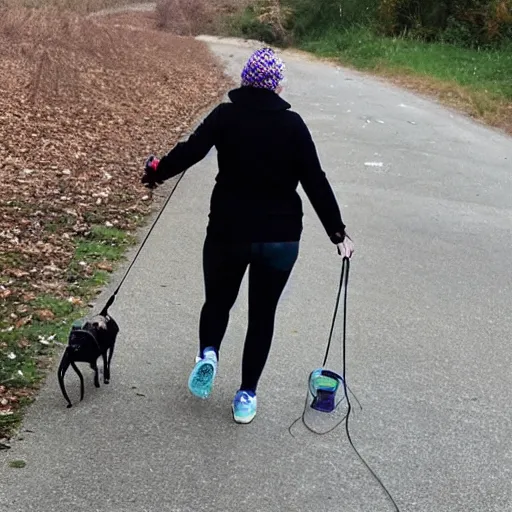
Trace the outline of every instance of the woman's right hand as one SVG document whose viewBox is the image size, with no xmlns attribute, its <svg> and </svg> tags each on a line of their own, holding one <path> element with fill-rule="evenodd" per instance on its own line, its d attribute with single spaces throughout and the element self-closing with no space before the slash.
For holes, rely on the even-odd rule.
<svg viewBox="0 0 512 512">
<path fill-rule="evenodd" d="M 355 250 L 353 241 L 351 239 L 346 233 L 345 235 L 344 242 L 337 244 L 338 249 L 338 253 L 340 254 L 342 258 L 351 258 Z"/>
</svg>

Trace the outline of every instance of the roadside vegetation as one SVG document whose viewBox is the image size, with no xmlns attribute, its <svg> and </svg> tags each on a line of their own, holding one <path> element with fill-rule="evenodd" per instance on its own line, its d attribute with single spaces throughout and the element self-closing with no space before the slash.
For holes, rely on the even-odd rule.
<svg viewBox="0 0 512 512">
<path fill-rule="evenodd" d="M 427 0 L 420 2 L 413 0 L 327 0 L 320 2 L 313 0 L 256 0 L 230 17 L 229 32 L 233 35 L 262 40 L 277 46 L 297 48 L 360 70 L 387 77 L 406 87 L 435 96 L 444 102 L 490 124 L 512 132 L 512 0 Z"/>
<path fill-rule="evenodd" d="M 108 0 L 90 2 L 46 0 L 42 2 L 0 1 L 0 177 L 2 188 L 0 198 L 0 448 L 8 446 L 7 439 L 16 431 L 26 404 L 30 403 L 67 338 L 72 321 L 89 313 L 89 305 L 123 259 L 127 248 L 135 242 L 137 229 L 151 210 L 152 195 L 139 181 L 145 157 L 152 152 L 165 152 L 186 132 L 202 112 L 219 99 L 226 88 L 226 78 L 204 43 L 156 30 L 154 12 L 88 19 L 83 13 L 119 4 Z"/>
</svg>

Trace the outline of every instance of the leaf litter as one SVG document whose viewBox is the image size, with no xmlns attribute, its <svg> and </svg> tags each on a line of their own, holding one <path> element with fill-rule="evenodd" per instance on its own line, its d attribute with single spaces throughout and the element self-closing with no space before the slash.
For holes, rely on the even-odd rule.
<svg viewBox="0 0 512 512">
<path fill-rule="evenodd" d="M 133 231 L 151 208 L 152 194 L 140 184 L 143 163 L 149 153 L 165 153 L 189 130 L 199 116 L 219 100 L 231 83 L 204 43 L 158 30 L 152 13 L 91 18 L 52 8 L 29 9 L 0 7 L 0 45 L 3 49 L 0 64 L 0 177 L 2 185 L 0 206 L 0 367 L 9 360 L 13 375 L 8 378 L 0 371 L 0 416 L 12 415 L 20 399 L 30 396 L 30 390 L 18 384 L 10 387 L 10 381 L 23 380 L 24 370 L 12 364 L 21 352 L 14 353 L 12 344 L 2 339 L 34 323 L 54 325 L 59 319 L 52 308 L 32 305 L 38 297 L 49 295 L 68 301 L 74 306 L 83 304 L 79 289 L 70 290 L 69 269 L 74 259 L 78 241 L 98 225 L 127 232 Z M 73 266 L 74 272 L 86 278 L 93 274 L 92 264 L 84 259 L 83 264 Z M 95 268 L 107 273 L 113 271 L 112 263 L 102 258 Z M 54 343 L 54 335 L 43 334 L 38 338 L 40 347 Z M 15 351 L 28 350 L 30 344 L 20 335 Z"/>
</svg>

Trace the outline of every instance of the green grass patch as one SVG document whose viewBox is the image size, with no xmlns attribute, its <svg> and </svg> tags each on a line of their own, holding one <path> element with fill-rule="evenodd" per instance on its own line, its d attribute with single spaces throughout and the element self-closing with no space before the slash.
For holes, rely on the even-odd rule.
<svg viewBox="0 0 512 512">
<path fill-rule="evenodd" d="M 94 226 L 89 234 L 85 237 L 78 240 L 74 261 L 84 261 L 89 262 L 101 260 L 118 261 L 122 256 L 126 247 L 133 242 L 133 238 L 129 236 L 121 230 L 114 228 L 110 228 L 102 226 Z"/>
<path fill-rule="evenodd" d="M 110 273 L 121 260 L 127 247 L 136 242 L 134 237 L 119 229 L 96 226 L 85 236 L 75 240 L 75 253 L 68 272 L 69 283 L 65 289 L 64 297 L 43 294 L 24 304 L 17 300 L 7 304 L 5 312 L 17 312 L 18 320 L 31 319 L 15 327 L 7 320 L 8 314 L 0 323 L 0 398 L 17 397 L 8 414 L 0 414 L 0 438 L 10 436 L 20 424 L 25 406 L 31 402 L 31 398 L 45 377 L 45 371 L 55 354 L 56 344 L 65 344 L 73 321 L 90 313 L 84 304 L 93 297 L 108 281 Z M 97 269 L 96 264 L 105 264 L 110 270 Z M 70 300 L 71 297 L 81 297 L 81 302 Z M 21 305 L 23 312 L 18 313 Z M 84 275 L 84 268 L 88 270 Z"/>
<path fill-rule="evenodd" d="M 104 285 L 107 281 L 108 277 L 108 273 L 102 270 L 98 270 L 91 276 L 83 276 L 83 267 L 87 265 L 103 262 L 119 262 L 122 258 L 126 248 L 135 242 L 135 238 L 129 235 L 125 232 L 116 228 L 110 228 L 102 226 L 94 226 L 88 235 L 80 238 L 76 242 L 76 248 L 74 257 L 68 269 L 68 282 L 73 283 L 73 290 L 77 287 L 84 287 L 88 289 L 92 287 Z"/>
<path fill-rule="evenodd" d="M 77 249 L 75 255 L 75 260 L 81 262 L 79 261 L 91 262 L 105 259 L 108 260 L 118 260 L 122 255 L 122 247 L 114 243 L 104 242 L 97 242 L 93 240 L 89 240 L 85 239 L 78 242 Z"/>
<path fill-rule="evenodd" d="M 491 99 L 512 101 L 512 46 L 498 50 L 474 50 L 441 43 L 427 43 L 404 38 L 388 38 L 375 35 L 369 28 L 353 28 L 345 30 L 330 29 L 318 37 L 304 39 L 300 44 L 300 48 L 323 57 L 338 58 L 343 62 L 364 70 L 376 70 L 385 69 L 412 73 L 456 84 L 470 89 L 488 94 Z"/>
<path fill-rule="evenodd" d="M 30 302 L 34 309 L 39 309 L 48 310 L 52 312 L 55 316 L 61 317 L 65 317 L 71 314 L 74 309 L 72 304 L 68 301 L 47 295 L 43 295 Z"/>
</svg>

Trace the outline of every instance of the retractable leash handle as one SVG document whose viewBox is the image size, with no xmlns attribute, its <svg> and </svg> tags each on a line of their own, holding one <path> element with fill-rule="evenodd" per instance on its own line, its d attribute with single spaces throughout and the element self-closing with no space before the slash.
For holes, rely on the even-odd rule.
<svg viewBox="0 0 512 512">
<path fill-rule="evenodd" d="M 160 160 L 153 155 L 151 155 L 147 160 L 145 166 L 145 170 L 148 171 L 146 170 L 156 171 L 157 168 Z"/>
</svg>

